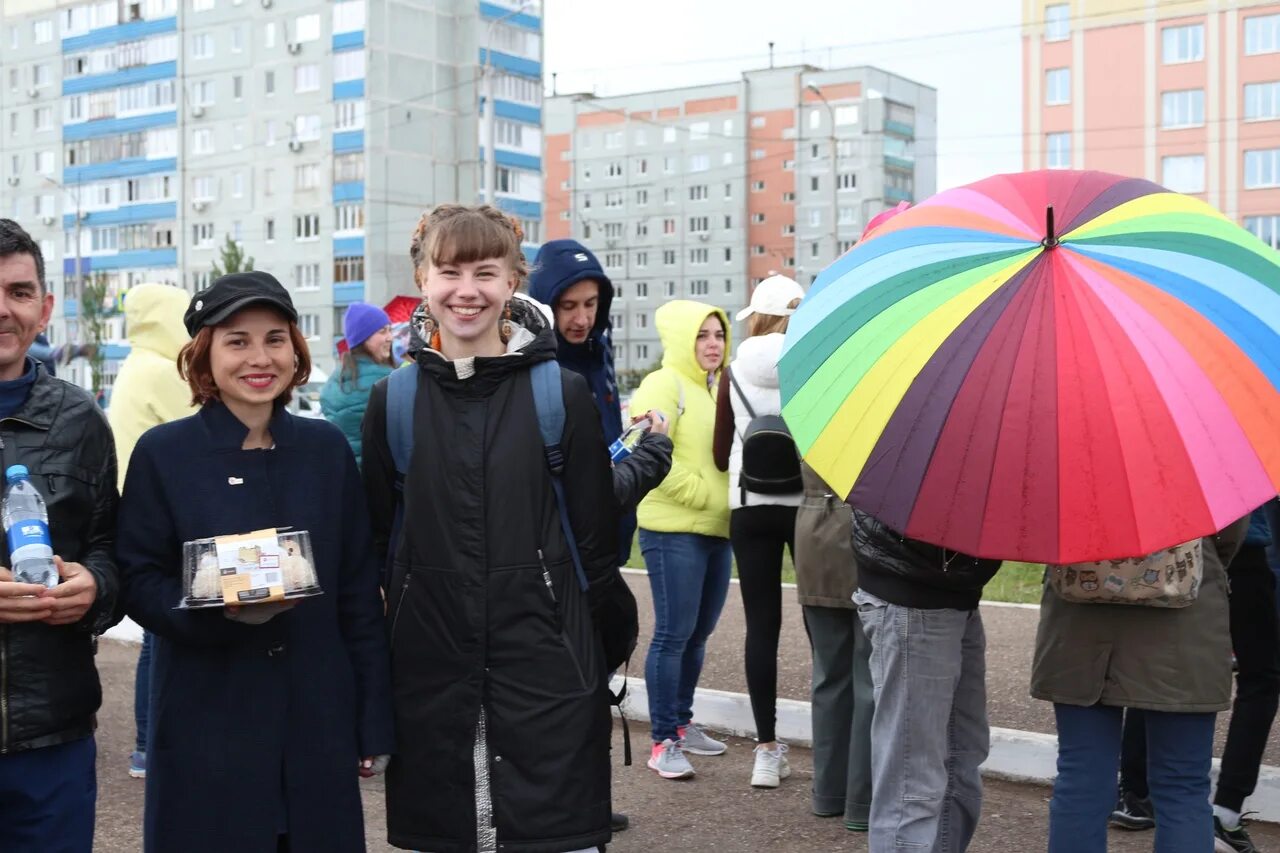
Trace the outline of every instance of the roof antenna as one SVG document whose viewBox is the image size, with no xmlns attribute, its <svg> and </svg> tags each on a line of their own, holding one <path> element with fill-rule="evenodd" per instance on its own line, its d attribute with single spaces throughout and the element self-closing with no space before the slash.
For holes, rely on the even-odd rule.
<svg viewBox="0 0 1280 853">
<path fill-rule="evenodd" d="M 1055 248 L 1059 243 L 1055 232 L 1054 209 L 1052 205 L 1048 205 L 1046 211 L 1046 237 L 1042 241 L 1042 245 L 1047 249 Z"/>
<path fill-rule="evenodd" d="M 775 43 L 772 41 L 768 41 L 769 59 L 769 68 L 772 69 L 774 68 L 774 47 Z"/>
</svg>

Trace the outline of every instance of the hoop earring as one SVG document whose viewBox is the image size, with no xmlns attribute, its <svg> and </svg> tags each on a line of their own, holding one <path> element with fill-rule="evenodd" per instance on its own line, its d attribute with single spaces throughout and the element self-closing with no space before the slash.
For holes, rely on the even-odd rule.
<svg viewBox="0 0 1280 853">
<path fill-rule="evenodd" d="M 502 343 L 506 344 L 510 342 L 513 332 L 511 319 L 512 313 L 512 302 L 508 300 L 504 308 L 502 321 L 499 332 Z"/>
</svg>

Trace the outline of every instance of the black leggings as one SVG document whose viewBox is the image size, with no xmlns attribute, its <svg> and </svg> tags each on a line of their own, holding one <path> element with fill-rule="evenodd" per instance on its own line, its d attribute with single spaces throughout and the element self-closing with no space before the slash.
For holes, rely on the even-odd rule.
<svg viewBox="0 0 1280 853">
<path fill-rule="evenodd" d="M 749 694 L 759 743 L 776 741 L 777 656 L 782 618 L 782 595 L 781 578 L 783 546 L 789 547 L 794 560 L 794 538 L 797 507 L 766 505 L 734 509 L 731 514 L 730 539 L 736 561 L 746 622 L 745 667 Z"/>
</svg>

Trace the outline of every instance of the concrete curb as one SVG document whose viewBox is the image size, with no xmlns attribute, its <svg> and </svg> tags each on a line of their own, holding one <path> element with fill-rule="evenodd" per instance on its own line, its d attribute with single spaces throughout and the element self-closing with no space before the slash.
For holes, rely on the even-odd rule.
<svg viewBox="0 0 1280 853">
<path fill-rule="evenodd" d="M 1051 786 L 1056 775 L 1057 739 L 1055 735 L 992 727 L 989 757 L 982 767 L 983 775 L 1019 782 Z M 743 738 L 754 738 L 755 732 L 749 697 L 744 694 L 700 688 L 695 692 L 694 715 L 696 721 L 715 731 Z M 780 739 L 790 744 L 807 748 L 812 747 L 811 703 L 780 698 L 777 708 L 777 731 Z M 1269 822 L 1280 822 L 1280 768 L 1265 764 L 1261 769 L 1257 788 L 1246 804 L 1246 810 L 1256 812 L 1256 819 Z M 628 679 L 628 694 L 622 709 L 628 719 L 648 722 L 647 690 L 644 680 Z M 1220 761 L 1214 758 L 1212 775 L 1215 785 Z M 615 693 L 622 680 L 616 677 L 612 685 Z M 637 738 L 644 744 L 644 732 L 636 732 Z"/>
</svg>

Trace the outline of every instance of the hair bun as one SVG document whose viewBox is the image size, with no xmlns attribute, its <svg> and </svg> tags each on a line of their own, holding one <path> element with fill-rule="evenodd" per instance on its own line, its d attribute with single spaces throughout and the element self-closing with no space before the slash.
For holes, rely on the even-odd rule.
<svg viewBox="0 0 1280 853">
<path fill-rule="evenodd" d="M 518 242 L 523 243 L 524 241 L 524 231 L 519 221 L 515 216 L 507 215 L 507 218 L 516 236 Z"/>
</svg>

